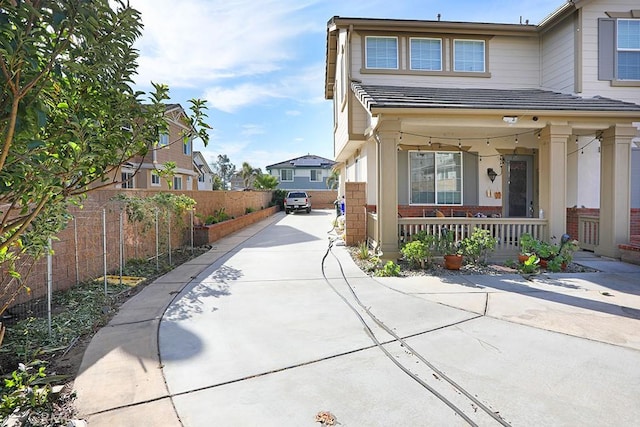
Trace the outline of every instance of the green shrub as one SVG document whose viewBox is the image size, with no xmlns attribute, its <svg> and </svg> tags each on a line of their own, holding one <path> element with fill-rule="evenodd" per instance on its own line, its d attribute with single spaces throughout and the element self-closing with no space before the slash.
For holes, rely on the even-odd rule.
<svg viewBox="0 0 640 427">
<path fill-rule="evenodd" d="M 395 263 L 392 261 L 388 261 L 384 266 L 383 268 L 376 271 L 375 276 L 380 277 L 395 277 L 400 275 L 400 266 Z"/>
<path fill-rule="evenodd" d="M 470 261 L 475 264 L 481 262 L 486 264 L 488 253 L 494 250 L 498 240 L 492 236 L 490 231 L 476 227 L 471 235 L 471 236 L 464 238 L 460 243 L 460 247 L 464 256 L 471 258 Z"/>
</svg>

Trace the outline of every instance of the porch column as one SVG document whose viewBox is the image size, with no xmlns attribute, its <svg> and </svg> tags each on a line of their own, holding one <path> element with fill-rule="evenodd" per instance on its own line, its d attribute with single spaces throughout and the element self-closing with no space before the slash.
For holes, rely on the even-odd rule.
<svg viewBox="0 0 640 427">
<path fill-rule="evenodd" d="M 539 171 L 539 204 L 548 222 L 548 239 L 555 237 L 558 243 L 562 235 L 566 233 L 566 199 L 567 177 L 567 141 L 572 131 L 569 126 L 549 125 L 543 129 L 541 133 Z"/>
<path fill-rule="evenodd" d="M 601 177 L 600 192 L 599 244 L 595 250 L 596 254 L 617 258 L 621 255 L 617 245 L 629 242 L 630 232 L 630 180 L 631 158 L 631 140 L 636 134 L 636 129 L 629 125 L 617 125 L 604 130 L 601 140 L 601 154 L 600 171 Z"/>
<path fill-rule="evenodd" d="M 377 193 L 377 209 L 381 255 L 382 260 L 391 260 L 395 261 L 399 258 L 397 213 L 398 199 L 397 193 L 398 187 L 397 172 L 397 145 L 400 128 L 400 122 L 396 121 L 382 123 L 378 133 L 377 162 L 378 189 Z"/>
</svg>

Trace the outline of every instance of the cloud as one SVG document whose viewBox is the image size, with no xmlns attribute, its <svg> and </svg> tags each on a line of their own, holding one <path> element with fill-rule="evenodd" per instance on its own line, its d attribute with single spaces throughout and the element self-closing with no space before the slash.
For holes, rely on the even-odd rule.
<svg viewBox="0 0 640 427">
<path fill-rule="evenodd" d="M 284 0 L 263 0 L 258 4 L 248 0 L 211 1 L 205 0 L 181 0 L 178 5 L 174 0 L 131 0 L 132 6 L 141 12 L 144 26 L 143 35 L 136 45 L 141 53 L 138 70 L 138 83 L 145 86 L 151 81 L 166 83 L 171 86 L 194 87 L 201 82 L 243 76 L 264 74 L 278 70 L 291 54 L 291 46 L 299 35 L 313 31 L 312 25 L 304 20 L 294 19 L 296 14 L 314 3 L 310 1 Z"/>
<path fill-rule="evenodd" d="M 286 115 L 291 116 L 297 116 L 301 115 L 301 112 L 298 110 L 289 110 L 285 112 Z"/>
<path fill-rule="evenodd" d="M 286 96 L 273 84 L 261 85 L 250 83 L 244 83 L 234 87 L 224 87 L 220 86 L 212 87 L 206 90 L 204 96 L 207 101 L 209 106 L 225 112 L 232 113 L 247 105 L 258 104 L 262 103 L 265 99 L 282 98 Z"/>
<path fill-rule="evenodd" d="M 242 126 L 242 130 L 241 134 L 244 136 L 249 136 L 265 134 L 265 131 L 263 127 L 259 125 L 249 124 L 247 124 Z"/>
</svg>

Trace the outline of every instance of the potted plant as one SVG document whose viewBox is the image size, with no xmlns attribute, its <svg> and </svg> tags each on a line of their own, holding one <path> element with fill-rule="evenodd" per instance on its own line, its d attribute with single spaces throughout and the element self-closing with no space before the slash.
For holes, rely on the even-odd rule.
<svg viewBox="0 0 640 427">
<path fill-rule="evenodd" d="M 520 272 L 525 275 L 529 276 L 537 273 L 539 265 L 540 260 L 536 254 L 531 254 L 522 264 L 520 267 Z"/>
<path fill-rule="evenodd" d="M 540 264 L 543 268 L 547 268 L 547 263 L 558 254 L 559 250 L 558 246 L 550 243 L 538 240 L 535 240 L 532 248 L 533 252 L 537 255 L 540 260 Z"/>
<path fill-rule="evenodd" d="M 520 252 L 519 256 L 519 260 L 521 264 L 528 260 L 533 253 L 533 249 L 535 240 L 530 233 L 525 233 L 520 236 L 519 243 Z"/>
<path fill-rule="evenodd" d="M 498 240 L 492 236 L 490 231 L 477 227 L 475 227 L 472 234 L 461 241 L 459 246 L 463 255 L 471 258 L 471 262 L 476 263 L 482 262 L 483 264 L 487 264 L 487 257 L 489 252 L 494 250 Z"/>
<path fill-rule="evenodd" d="M 463 257 L 462 252 L 460 247 L 455 240 L 455 236 L 453 231 L 444 229 L 440 238 L 440 248 L 444 257 L 444 268 L 451 270 L 458 270 L 462 267 Z"/>
</svg>

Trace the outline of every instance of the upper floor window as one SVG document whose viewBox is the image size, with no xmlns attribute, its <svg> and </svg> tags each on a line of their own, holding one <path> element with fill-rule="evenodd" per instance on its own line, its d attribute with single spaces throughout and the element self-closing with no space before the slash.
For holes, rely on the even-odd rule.
<svg viewBox="0 0 640 427">
<path fill-rule="evenodd" d="M 442 71 L 442 39 L 420 38 L 410 38 L 410 68 L 414 70 Z"/>
<path fill-rule="evenodd" d="M 459 72 L 485 72 L 485 41 L 481 40 L 470 40 L 456 39 L 454 42 L 454 71 Z"/>
<path fill-rule="evenodd" d="M 191 155 L 192 145 L 192 141 L 190 138 L 183 143 L 183 154 L 187 155 Z"/>
<path fill-rule="evenodd" d="M 281 169 L 280 172 L 280 181 L 293 181 L 293 169 Z"/>
<path fill-rule="evenodd" d="M 640 80 L 640 19 L 618 19 L 617 26 L 617 78 L 621 80 Z"/>
<path fill-rule="evenodd" d="M 124 169 L 121 173 L 121 188 L 126 189 L 124 188 L 130 189 L 135 188 L 134 175 L 134 173 L 130 171 L 124 171 Z"/>
<path fill-rule="evenodd" d="M 398 69 L 398 39 L 395 37 L 389 37 L 367 36 L 365 39 L 365 44 L 366 68 L 373 69 Z"/>
<path fill-rule="evenodd" d="M 410 164 L 410 204 L 458 205 L 462 204 L 462 156 L 460 152 L 410 152 L 409 158 Z"/>
<path fill-rule="evenodd" d="M 312 170 L 314 169 L 310 170 L 310 181 L 314 182 L 318 182 L 322 181 L 322 170 Z"/>
</svg>

